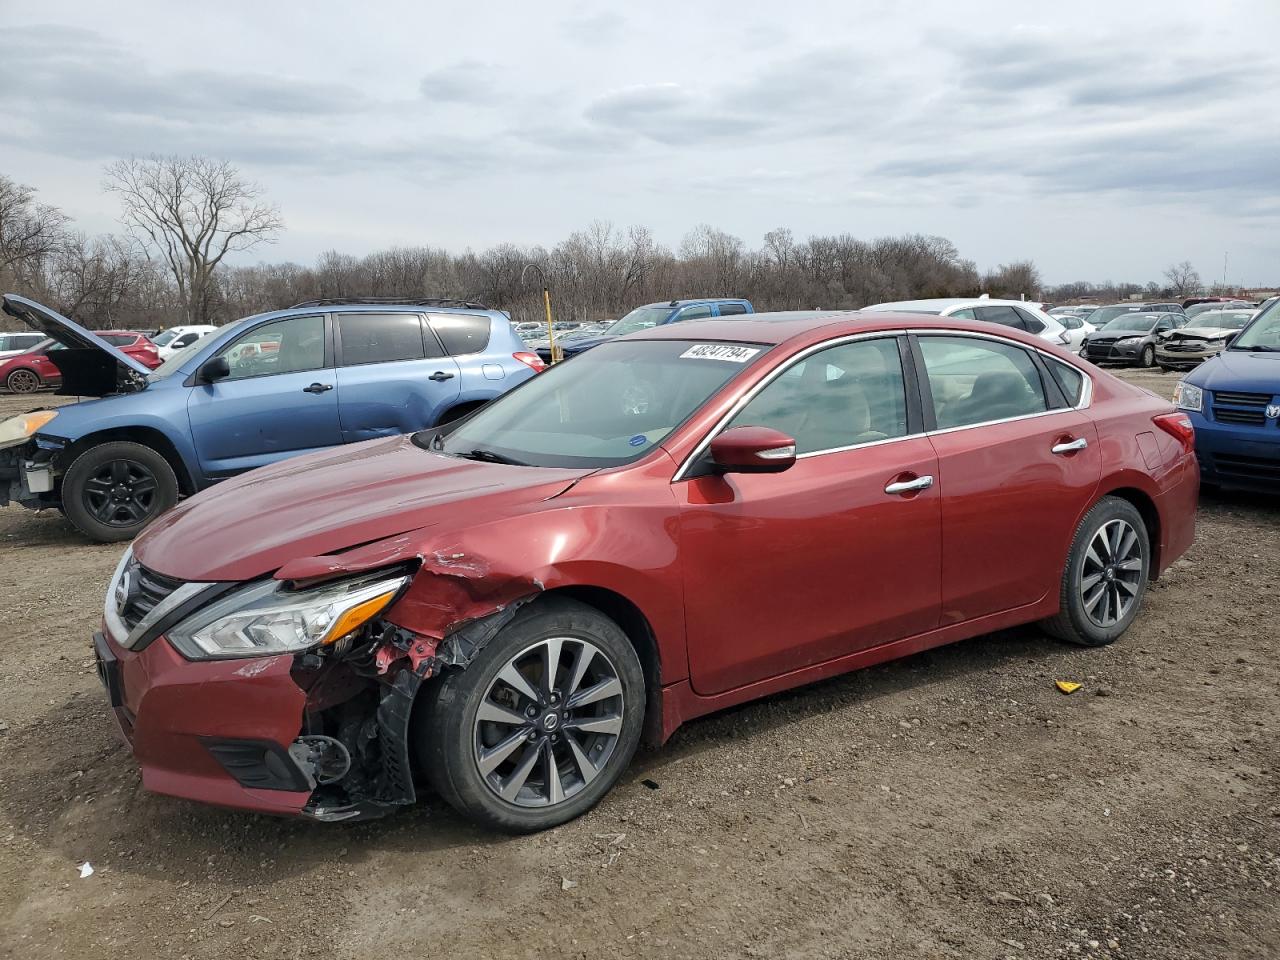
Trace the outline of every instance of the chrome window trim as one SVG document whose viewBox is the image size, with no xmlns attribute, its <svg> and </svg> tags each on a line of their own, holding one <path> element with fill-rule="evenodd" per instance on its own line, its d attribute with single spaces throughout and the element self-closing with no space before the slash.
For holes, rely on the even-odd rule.
<svg viewBox="0 0 1280 960">
<path fill-rule="evenodd" d="M 121 618 L 115 603 L 115 591 L 121 577 L 134 559 L 131 546 L 124 553 L 109 583 L 104 603 L 104 622 L 112 638 L 127 649 L 134 649 L 139 640 L 157 622 L 169 613 L 216 584 L 209 582 L 189 582 L 180 586 L 159 603 L 130 631 Z"/>
<path fill-rule="evenodd" d="M 720 434 L 728 423 L 762 390 L 796 364 L 825 349 L 867 339 L 895 339 L 903 335 L 905 331 L 878 331 L 844 335 L 812 345 L 797 353 L 742 395 L 689 454 L 674 474 L 671 483 L 683 481 L 692 465 L 703 454 L 714 438 Z M 797 455 L 796 460 L 804 459 L 817 455 L 908 439 L 924 435 L 914 434 L 843 447 L 817 451 L 812 451 Z M 906 385 L 904 372 L 904 403 Z"/>
<path fill-rule="evenodd" d="M 1035 352 L 1045 359 L 1065 364 L 1080 373 L 1083 379 L 1080 400 L 1075 406 L 1053 409 L 1011 417 L 948 428 L 930 430 L 867 442 L 797 454 L 796 460 L 938 435 L 1087 409 L 1091 406 L 1093 394 L 1093 377 L 1077 364 L 1040 348 L 996 335 L 982 332 L 941 328 L 922 328 L 905 330 L 876 331 L 842 336 L 813 345 L 798 353 L 746 392 L 714 426 L 682 462 L 670 482 L 675 483 L 687 479 L 686 474 L 725 427 L 756 395 L 795 364 L 824 349 L 866 339 L 895 338 L 903 335 L 968 337 L 1021 347 Z M 927 371 L 918 371 L 918 375 L 927 375 Z"/>
</svg>

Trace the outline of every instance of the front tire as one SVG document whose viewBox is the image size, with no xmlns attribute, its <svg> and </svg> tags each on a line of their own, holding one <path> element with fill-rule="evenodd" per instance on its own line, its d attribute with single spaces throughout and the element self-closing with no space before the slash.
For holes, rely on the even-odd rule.
<svg viewBox="0 0 1280 960">
<path fill-rule="evenodd" d="M 1060 588 L 1060 612 L 1041 623 L 1046 631 L 1062 640 L 1084 646 L 1102 646 L 1112 643 L 1126 631 L 1138 614 L 1148 584 L 1151 550 L 1145 523 L 1135 507 L 1127 501 L 1116 497 L 1104 497 L 1089 512 L 1079 524 L 1069 553 Z"/>
<path fill-rule="evenodd" d="M 1155 362 L 1155 352 L 1153 346 L 1148 345 L 1142 349 L 1139 357 L 1138 366 L 1145 369 L 1152 367 Z"/>
<path fill-rule="evenodd" d="M 6 388 L 13 393 L 31 393 L 39 390 L 42 385 L 42 381 L 39 375 L 35 371 L 25 368 L 20 368 L 11 372 L 6 379 Z"/>
<path fill-rule="evenodd" d="M 76 458 L 64 476 L 61 489 L 63 511 L 74 526 L 88 538 L 101 542 L 112 542 L 132 539 L 154 518 L 178 502 L 178 485 L 175 473 L 163 456 L 151 447 L 129 441 L 111 441 L 91 447 Z"/>
<path fill-rule="evenodd" d="M 641 738 L 645 705 L 645 680 L 636 652 L 619 626 L 593 608 L 572 600 L 556 598 L 537 602 L 524 609 L 485 646 L 466 669 L 446 672 L 414 715 L 414 742 L 419 764 L 438 793 L 462 815 L 487 826 L 514 833 L 532 832 L 556 826 L 587 812 L 614 785 L 628 765 Z"/>
</svg>

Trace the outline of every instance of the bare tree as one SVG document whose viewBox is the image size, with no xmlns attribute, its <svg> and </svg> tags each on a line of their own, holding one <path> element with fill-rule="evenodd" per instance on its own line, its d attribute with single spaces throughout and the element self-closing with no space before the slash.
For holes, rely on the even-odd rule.
<svg viewBox="0 0 1280 960">
<path fill-rule="evenodd" d="M 122 221 L 134 237 L 161 257 L 173 277 L 188 322 L 208 323 L 218 301 L 214 273 L 228 253 L 246 250 L 264 241 L 269 243 L 283 226 L 277 207 L 262 200 L 262 188 L 242 178 L 229 162 L 200 157 L 156 156 L 117 161 L 106 168 L 105 188 L 121 197 Z"/>
<path fill-rule="evenodd" d="M 1184 298 L 1201 290 L 1202 282 L 1200 276 L 1189 261 L 1185 260 L 1171 266 L 1165 270 L 1163 275 L 1168 282 L 1172 295 L 1178 298 Z"/>
<path fill-rule="evenodd" d="M 8 177 L 0 175 L 0 275 L 11 274 L 19 281 L 29 280 L 63 240 L 69 219 L 56 207 L 35 202 L 35 188 L 16 183 Z"/>
<path fill-rule="evenodd" d="M 993 271 L 988 272 L 983 279 L 983 284 L 987 291 L 995 296 L 1015 299 L 1023 295 L 1029 298 L 1037 297 L 1041 284 L 1040 273 L 1032 261 L 1019 261 L 1008 264 L 1002 264 Z"/>
</svg>

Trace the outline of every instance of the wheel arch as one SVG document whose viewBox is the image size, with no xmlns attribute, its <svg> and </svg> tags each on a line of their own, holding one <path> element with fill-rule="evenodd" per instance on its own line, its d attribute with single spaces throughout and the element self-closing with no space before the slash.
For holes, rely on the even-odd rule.
<svg viewBox="0 0 1280 960">
<path fill-rule="evenodd" d="M 1154 581 L 1158 578 L 1161 567 L 1161 544 L 1162 526 L 1158 508 L 1150 494 L 1140 488 L 1132 486 L 1118 486 L 1102 492 L 1101 497 L 1109 496 L 1128 501 L 1140 514 L 1147 532 L 1151 549 L 1151 558 L 1149 579 Z"/>
<path fill-rule="evenodd" d="M 180 493 L 184 495 L 194 494 L 197 490 L 195 481 L 175 444 L 164 432 L 153 427 L 139 426 L 130 426 L 99 430 L 78 438 L 61 453 L 60 458 L 63 472 L 78 457 L 91 448 L 103 443 L 118 441 L 134 442 L 148 447 L 159 453 L 173 469 L 178 482 Z"/>
<path fill-rule="evenodd" d="M 595 609 L 618 624 L 636 651 L 645 678 L 646 694 L 644 740 L 652 745 L 661 742 L 662 692 L 662 666 L 655 632 L 642 610 L 629 598 L 609 588 L 585 585 L 572 585 L 547 590 L 539 599 L 562 597 L 575 600 Z"/>
</svg>

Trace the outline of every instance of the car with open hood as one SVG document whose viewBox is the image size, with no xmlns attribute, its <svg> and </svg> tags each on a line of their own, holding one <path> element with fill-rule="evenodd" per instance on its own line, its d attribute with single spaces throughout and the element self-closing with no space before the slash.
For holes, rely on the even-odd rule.
<svg viewBox="0 0 1280 960">
<path fill-rule="evenodd" d="M 1163 371 L 1190 369 L 1224 349 L 1229 341 L 1253 319 L 1256 311 L 1251 307 L 1246 309 L 1223 309 L 1202 312 L 1193 317 L 1182 327 L 1163 332 L 1157 336 L 1155 347 L 1155 360 Z"/>
<path fill-rule="evenodd" d="M 642 738 L 659 745 L 686 720 L 785 689 L 1008 626 L 1040 621 L 1057 637 L 1089 646 L 1114 642 L 1136 619 L 1147 587 L 1192 543 L 1198 486 L 1189 420 L 1165 401 L 1023 331 L 932 315 L 828 312 L 666 324 L 616 339 L 545 372 L 459 423 L 287 460 L 194 495 L 150 525 L 123 556 L 107 590 L 95 652 L 105 690 L 149 791 L 249 810 L 340 820 L 388 812 L 413 802 L 425 785 L 477 822 L 513 832 L 548 828 L 587 811 L 617 782 Z"/>
<path fill-rule="evenodd" d="M 1191 418 L 1195 431 L 1196 450 L 1206 485 L 1274 494 L 1280 493 L 1280 300 L 1253 318 L 1244 329 L 1228 338 L 1227 347 L 1197 366 L 1175 388 L 1175 404 Z"/>
<path fill-rule="evenodd" d="M 63 363 L 76 363 L 75 358 L 59 353 L 69 344 L 56 338 L 42 337 L 36 344 L 23 351 L 0 362 L 0 384 L 11 393 L 31 393 L 47 387 L 59 387 L 63 382 Z M 112 330 L 82 331 L 77 336 L 75 349 L 97 350 L 100 345 L 110 348 L 136 362 L 138 368 L 147 371 L 157 368 L 162 362 L 156 347 L 145 335 L 134 331 Z M 73 373 L 70 382 L 74 386 L 80 379 L 80 374 Z"/>
<path fill-rule="evenodd" d="M 180 498 L 240 473 L 302 453 L 375 437 L 403 434 L 463 416 L 534 375 L 544 364 L 514 333 L 506 316 L 477 304 L 448 300 L 319 300 L 234 321 L 191 343 L 153 370 L 130 352 L 33 300 L 7 294 L 2 310 L 48 337 L 47 362 L 56 370 L 59 393 L 92 399 L 19 416 L 0 423 L 0 504 L 15 502 L 34 509 L 58 507 L 85 536 L 102 541 L 129 539 Z"/>
</svg>

